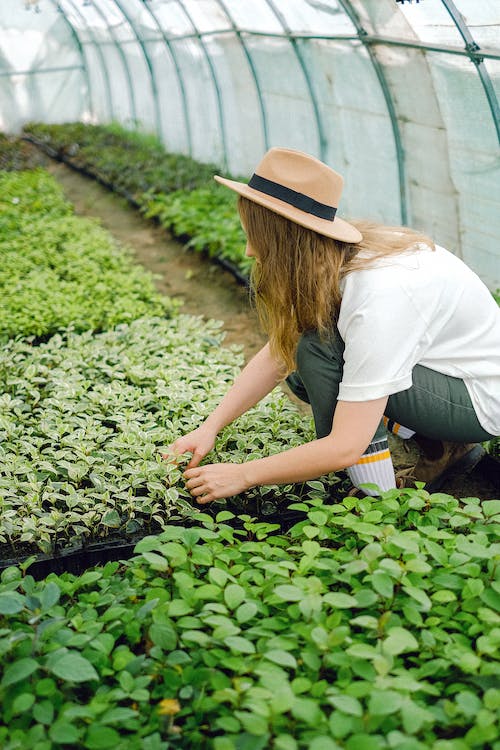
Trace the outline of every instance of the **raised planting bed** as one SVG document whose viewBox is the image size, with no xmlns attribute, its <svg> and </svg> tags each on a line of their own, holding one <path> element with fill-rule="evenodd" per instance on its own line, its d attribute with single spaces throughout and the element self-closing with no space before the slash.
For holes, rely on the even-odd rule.
<svg viewBox="0 0 500 750">
<path fill-rule="evenodd" d="M 244 255 L 246 241 L 237 216 L 235 195 L 214 184 L 213 175 L 221 171 L 214 165 L 202 164 L 182 155 L 168 153 L 155 137 L 123 129 L 118 125 L 93 126 L 76 123 L 57 125 L 31 123 L 25 126 L 24 136 L 50 156 L 91 177 L 125 198 L 148 217 L 156 220 L 187 247 L 205 254 L 231 272 L 239 283 L 247 284 L 250 262 Z"/>
<path fill-rule="evenodd" d="M 0 342 L 12 337 L 23 336 L 43 340 L 55 333 L 71 327 L 75 331 L 102 330 L 144 315 L 170 315 L 177 310 L 178 304 L 156 292 L 153 275 L 133 261 L 131 253 L 118 245 L 110 235 L 95 221 L 76 217 L 53 178 L 41 170 L 30 172 L 0 174 Z"/>
<path fill-rule="evenodd" d="M 97 335 L 91 333 L 58 335 L 36 347 L 25 341 L 10 341 L 0 352 L 0 552 L 3 559 L 21 558 L 35 551 L 54 557 L 69 549 L 78 551 L 90 543 L 120 537 L 127 543 L 137 535 L 158 531 L 174 521 L 194 516 L 190 497 L 183 484 L 182 469 L 161 459 L 162 448 L 199 424 L 221 398 L 236 375 L 243 357 L 235 350 L 223 347 L 218 323 L 180 314 L 171 320 L 148 317 Z M 269 455 L 313 438 L 312 420 L 301 415 L 285 394 L 278 389 L 221 433 L 209 461 L 235 461 Z M 313 491 L 331 495 L 342 482 L 342 477 L 333 475 L 300 488 L 285 486 L 254 489 L 238 500 L 245 509 L 270 508 L 273 514 L 278 503 L 286 505 Z"/>
<path fill-rule="evenodd" d="M 126 563 L 113 562 L 77 577 L 67 574 L 36 582 L 26 567 L 3 570 L 0 586 L 1 669 L 0 694 L 0 746 L 5 750 L 49 750 L 53 748 L 143 750 L 178 748 L 225 750 L 477 750 L 498 750 L 500 694 L 498 679 L 500 596 L 498 578 L 500 501 L 460 501 L 448 496 L 409 491 L 386 493 L 383 498 L 348 498 L 330 507 L 313 497 L 297 506 L 307 517 L 284 536 L 246 517 L 235 530 L 231 513 L 223 510 L 216 520 L 201 512 L 196 529 L 174 526 L 137 544 L 135 557 Z"/>
<path fill-rule="evenodd" d="M 14 136 L 10 136 L 0 133 L 0 171 L 12 171 L 29 170 L 45 166 L 48 160 L 42 151 L 33 148 L 21 139 Z"/>
</svg>

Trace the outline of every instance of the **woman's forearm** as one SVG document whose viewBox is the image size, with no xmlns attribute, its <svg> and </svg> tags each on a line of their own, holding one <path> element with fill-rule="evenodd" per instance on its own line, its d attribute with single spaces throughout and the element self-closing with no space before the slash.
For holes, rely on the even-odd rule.
<svg viewBox="0 0 500 750">
<path fill-rule="evenodd" d="M 249 362 L 236 378 L 233 384 L 220 403 L 205 421 L 206 425 L 211 427 L 217 432 L 230 423 L 260 401 L 267 394 L 283 379 L 284 371 L 281 364 L 272 355 L 267 343 Z"/>
<path fill-rule="evenodd" d="M 357 460 L 358 456 L 351 451 L 344 451 L 334 439 L 329 435 L 275 455 L 260 459 L 252 460 L 241 465 L 245 479 L 248 488 L 259 485 L 294 483 L 310 480 L 329 473 L 343 469 Z"/>
</svg>

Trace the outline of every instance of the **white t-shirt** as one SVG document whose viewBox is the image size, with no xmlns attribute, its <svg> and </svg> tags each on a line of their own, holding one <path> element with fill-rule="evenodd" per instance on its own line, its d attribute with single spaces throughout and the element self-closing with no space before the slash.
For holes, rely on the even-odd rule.
<svg viewBox="0 0 500 750">
<path fill-rule="evenodd" d="M 365 402 L 408 389 L 412 384 L 412 369 L 416 364 L 464 380 L 480 423 L 488 433 L 500 435 L 500 309 L 487 288 L 475 273 L 453 254 L 438 245 L 435 251 L 422 246 L 374 262 L 373 267 L 349 273 L 342 283 L 342 300 L 338 322 L 338 330 L 345 344 L 343 377 L 339 391 L 339 400 Z"/>
</svg>

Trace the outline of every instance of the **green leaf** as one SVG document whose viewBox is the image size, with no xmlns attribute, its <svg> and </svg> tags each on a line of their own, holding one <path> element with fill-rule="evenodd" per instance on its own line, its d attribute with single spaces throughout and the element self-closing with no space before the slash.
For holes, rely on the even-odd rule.
<svg viewBox="0 0 500 750">
<path fill-rule="evenodd" d="M 394 655 L 409 651 L 417 651 L 419 647 L 417 641 L 411 632 L 401 627 L 393 627 L 388 632 L 388 636 L 383 642 L 383 650 L 387 653 Z"/>
<path fill-rule="evenodd" d="M 500 594 L 491 588 L 487 588 L 480 595 L 481 600 L 490 608 L 500 612 Z"/>
<path fill-rule="evenodd" d="M 12 704 L 12 711 L 14 715 L 19 715 L 28 711 L 33 705 L 35 701 L 35 696 L 31 693 L 22 693 L 15 698 Z"/>
<path fill-rule="evenodd" d="M 235 613 L 236 618 L 238 623 L 242 624 L 252 619 L 258 612 L 258 608 L 254 601 L 245 602 L 239 606 Z"/>
<path fill-rule="evenodd" d="M 175 649 L 177 642 L 177 635 L 174 629 L 170 625 L 158 623 L 160 624 L 152 624 L 149 630 L 149 636 L 152 642 L 163 650 L 168 651 Z"/>
<path fill-rule="evenodd" d="M 333 695 L 328 697 L 328 702 L 330 703 L 345 714 L 361 717 L 363 714 L 363 709 L 359 700 L 354 697 L 345 694 L 343 695 Z"/>
<path fill-rule="evenodd" d="M 346 750 L 380 750 L 383 746 L 377 737 L 362 733 L 354 734 L 346 741 L 345 746 Z"/>
<path fill-rule="evenodd" d="M 25 603 L 25 597 L 15 591 L 10 591 L 8 592 L 0 592 L 0 614 L 9 615 L 16 614 L 24 609 Z"/>
<path fill-rule="evenodd" d="M 52 741 L 61 744 L 66 744 L 73 745 L 77 743 L 80 735 L 80 733 L 76 727 L 60 718 L 49 728 L 49 736 Z"/>
<path fill-rule="evenodd" d="M 46 610 L 49 609 L 56 604 L 59 600 L 61 592 L 59 588 L 55 582 L 51 581 L 46 584 L 40 594 L 40 600 L 42 605 L 42 609 Z"/>
<path fill-rule="evenodd" d="M 116 509 L 108 510 L 102 517 L 101 522 L 104 526 L 111 528 L 119 528 L 121 525 L 121 519 L 119 514 Z"/>
<path fill-rule="evenodd" d="M 380 570 L 376 570 L 371 576 L 372 585 L 375 591 L 382 596 L 389 599 L 393 597 L 394 589 L 393 579 L 386 573 Z"/>
<path fill-rule="evenodd" d="M 292 602 L 299 601 L 303 598 L 304 594 L 302 589 L 292 584 L 282 584 L 274 587 L 274 592 L 278 597 L 284 601 L 290 601 Z"/>
<path fill-rule="evenodd" d="M 142 552 L 142 556 L 151 566 L 154 570 L 163 571 L 167 571 L 170 566 L 169 561 L 164 557 L 156 553 L 152 552 L 148 552 L 144 551 L 146 552 Z"/>
<path fill-rule="evenodd" d="M 229 609 L 233 610 L 237 609 L 246 597 L 246 592 L 244 588 L 238 584 L 230 583 L 224 590 L 224 599 Z"/>
<path fill-rule="evenodd" d="M 208 578 L 211 583 L 218 586 L 222 588 L 224 587 L 228 579 L 229 575 L 226 571 L 220 568 L 215 567 L 211 567 L 208 572 Z"/>
<path fill-rule="evenodd" d="M 88 660 L 77 653 L 68 651 L 64 653 L 54 654 L 48 659 L 47 667 L 51 672 L 61 679 L 71 682 L 77 683 L 100 679 L 94 667 Z"/>
<path fill-rule="evenodd" d="M 264 658 L 268 659 L 274 663 L 284 667 L 289 667 L 295 669 L 297 668 L 297 662 L 294 656 L 290 653 L 286 651 L 279 649 L 271 649 L 263 654 Z"/>
<path fill-rule="evenodd" d="M 89 750 L 105 750 L 109 748 L 119 747 L 120 743 L 120 736 L 118 732 L 112 728 L 100 725 L 91 725 L 89 729 L 83 746 Z"/>
<path fill-rule="evenodd" d="M 293 717 L 304 722 L 310 726 L 320 726 L 325 721 L 325 717 L 316 701 L 312 699 L 299 697 L 295 702 L 291 709 Z"/>
<path fill-rule="evenodd" d="M 398 711 L 401 707 L 403 703 L 403 697 L 397 692 L 389 690 L 382 690 L 376 689 L 371 693 L 368 705 L 368 711 L 370 715 L 375 716 L 389 715 Z"/>
<path fill-rule="evenodd" d="M 346 609 L 355 607 L 359 606 L 354 596 L 353 596 L 340 592 L 327 593 L 323 598 L 324 601 L 329 603 L 335 608 L 342 609 Z"/>
<path fill-rule="evenodd" d="M 334 741 L 331 737 L 324 735 L 318 735 L 312 739 L 308 746 L 308 750 L 341 750 L 341 746 Z"/>
<path fill-rule="evenodd" d="M 224 639 L 224 643 L 233 651 L 240 653 L 252 654 L 255 653 L 255 645 L 249 640 L 243 637 L 239 636 L 228 636 Z"/>
<path fill-rule="evenodd" d="M 500 500 L 486 500 L 482 502 L 482 506 L 484 513 L 486 517 L 490 517 L 495 515 L 500 514 Z"/>
<path fill-rule="evenodd" d="M 403 588 L 404 592 L 414 599 L 414 600 L 420 604 L 423 611 L 428 611 L 432 608 L 432 603 L 430 599 L 425 592 L 421 589 L 417 588 L 413 586 L 404 585 Z"/>
<path fill-rule="evenodd" d="M 470 540 L 461 536 L 457 537 L 456 547 L 457 551 L 461 552 L 472 558 L 489 559 L 495 554 L 491 547 Z"/>
<path fill-rule="evenodd" d="M 38 662 L 29 657 L 23 657 L 6 668 L 0 685 L 4 688 L 21 681 L 25 679 L 35 672 L 39 667 Z"/>
</svg>

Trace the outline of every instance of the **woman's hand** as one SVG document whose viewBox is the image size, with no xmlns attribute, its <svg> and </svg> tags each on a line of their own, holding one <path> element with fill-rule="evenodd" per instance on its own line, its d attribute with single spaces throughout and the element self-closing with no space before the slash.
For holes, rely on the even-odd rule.
<svg viewBox="0 0 500 750">
<path fill-rule="evenodd" d="M 245 476 L 244 464 L 219 463 L 206 465 L 187 469 L 184 473 L 187 488 L 199 504 L 205 504 L 212 501 L 237 495 L 250 487 Z"/>
<path fill-rule="evenodd" d="M 185 453 L 191 453 L 192 455 L 186 469 L 197 467 L 202 459 L 214 448 L 217 432 L 204 423 L 200 427 L 178 439 L 168 447 L 167 451 L 163 454 L 163 458 L 168 461 L 174 461 L 180 456 Z"/>
</svg>

